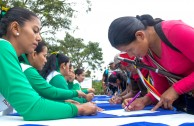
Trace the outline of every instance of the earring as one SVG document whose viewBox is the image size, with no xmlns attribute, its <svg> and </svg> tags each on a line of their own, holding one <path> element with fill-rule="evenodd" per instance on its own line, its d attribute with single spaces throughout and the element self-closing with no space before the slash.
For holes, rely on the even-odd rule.
<svg viewBox="0 0 194 126">
<path fill-rule="evenodd" d="M 17 31 L 16 35 L 19 36 L 19 33 Z"/>
</svg>

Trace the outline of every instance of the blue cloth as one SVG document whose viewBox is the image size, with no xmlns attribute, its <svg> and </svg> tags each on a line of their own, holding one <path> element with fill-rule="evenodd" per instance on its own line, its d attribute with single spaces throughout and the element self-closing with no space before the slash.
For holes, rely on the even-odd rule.
<svg viewBox="0 0 194 126">
<path fill-rule="evenodd" d="M 97 115 L 87 116 L 78 116 L 75 118 L 116 118 L 131 117 L 135 117 L 150 116 L 156 116 L 165 115 L 176 114 L 181 113 L 183 112 L 179 112 L 170 110 L 165 110 L 160 108 L 156 111 L 158 112 L 152 113 L 147 113 L 139 114 L 127 115 L 123 116 L 119 115 L 120 116 L 115 115 L 107 114 L 99 112 L 98 111 Z M 116 105 L 106 104 L 106 105 L 104 104 L 100 105 L 102 104 L 97 104 L 97 106 L 102 108 L 106 110 L 111 110 L 122 109 L 121 105 Z M 154 107 L 152 106 L 147 106 L 149 107 L 145 107 L 144 110 L 150 110 Z"/>
<path fill-rule="evenodd" d="M 184 123 L 180 125 L 178 126 L 194 126 L 194 123 Z"/>
<path fill-rule="evenodd" d="M 20 126 L 47 126 L 47 125 L 35 124 L 25 124 L 21 125 L 17 125 Z"/>
<path fill-rule="evenodd" d="M 119 126 L 167 126 L 169 125 L 159 123 L 155 123 L 145 122 L 137 122 L 133 123 L 130 123 L 122 125 Z"/>
<path fill-rule="evenodd" d="M 180 113 L 182 112 L 173 111 L 169 110 L 165 110 L 160 108 L 156 111 L 158 112 L 152 113 L 136 114 L 132 115 L 122 116 L 118 115 L 120 116 L 115 115 L 107 114 L 99 112 L 95 115 L 89 116 L 78 116 L 75 118 L 117 118 L 130 117 L 134 117 L 149 116 L 155 116 L 164 115 L 175 114 Z M 122 108 L 121 104 L 117 104 L 103 103 L 98 103 L 97 106 L 105 110 L 113 110 L 122 109 Z M 106 96 L 102 95 L 103 96 L 95 96 L 93 100 L 93 101 L 97 100 L 102 101 L 102 100 L 107 101 L 107 99 L 111 98 L 110 96 Z M 147 106 L 149 107 L 145 107 L 144 110 L 150 110 L 154 107 L 152 106 Z M 13 113 L 15 114 L 11 114 L 11 116 L 21 116 L 17 113 Z"/>
</svg>

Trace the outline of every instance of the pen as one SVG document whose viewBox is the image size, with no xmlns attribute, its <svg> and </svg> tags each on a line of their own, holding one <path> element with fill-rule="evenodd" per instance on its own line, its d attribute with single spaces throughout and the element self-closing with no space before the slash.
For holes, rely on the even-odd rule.
<svg viewBox="0 0 194 126">
<path fill-rule="evenodd" d="M 140 90 L 128 103 L 126 107 L 124 109 L 128 108 L 131 103 L 140 96 L 141 92 Z"/>
</svg>

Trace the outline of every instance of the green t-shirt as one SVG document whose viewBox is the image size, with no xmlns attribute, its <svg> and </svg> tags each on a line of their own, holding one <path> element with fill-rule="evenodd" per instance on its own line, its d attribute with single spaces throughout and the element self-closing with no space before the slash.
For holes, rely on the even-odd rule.
<svg viewBox="0 0 194 126">
<path fill-rule="evenodd" d="M 33 89 L 28 80 L 22 71 L 16 52 L 12 45 L 7 41 L 2 39 L 0 39 L 0 60 L 1 58 L 0 65 L 0 81 L 1 79 L 0 88 L 0 92 L 17 112 L 22 116 L 23 116 L 24 120 L 47 120 L 60 119 L 73 117 L 77 115 L 78 114 L 78 110 L 76 106 L 70 103 L 65 103 L 49 100 L 43 98 Z"/>
<path fill-rule="evenodd" d="M 68 88 L 71 90 L 80 90 L 86 94 L 88 94 L 88 90 L 86 89 L 81 89 L 80 83 L 76 80 L 72 81 L 74 82 L 68 82 Z"/>
<path fill-rule="evenodd" d="M 48 80 L 50 84 L 58 88 L 66 89 L 69 90 L 67 81 L 66 80 L 63 75 L 56 71 L 52 71 L 47 77 L 47 82 Z M 77 101 L 80 103 L 86 103 L 87 101 L 85 98 L 75 97 L 71 99 Z"/>
<path fill-rule="evenodd" d="M 28 80 L 35 91 L 39 93 L 39 95 L 45 98 L 53 100 L 65 100 L 75 97 L 79 96 L 78 95 L 77 91 L 73 90 L 69 90 L 58 88 L 55 87 L 48 83 L 38 72 L 35 68 L 29 65 L 22 63 L 21 62 L 21 66 Z"/>
</svg>

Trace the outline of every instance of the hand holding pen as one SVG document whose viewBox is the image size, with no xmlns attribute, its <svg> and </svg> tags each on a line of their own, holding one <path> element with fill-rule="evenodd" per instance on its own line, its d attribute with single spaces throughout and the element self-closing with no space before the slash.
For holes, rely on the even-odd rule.
<svg viewBox="0 0 194 126">
<path fill-rule="evenodd" d="M 125 107 L 124 110 L 126 110 L 132 102 L 138 98 L 140 96 L 141 92 L 140 90 L 128 103 Z"/>
</svg>

